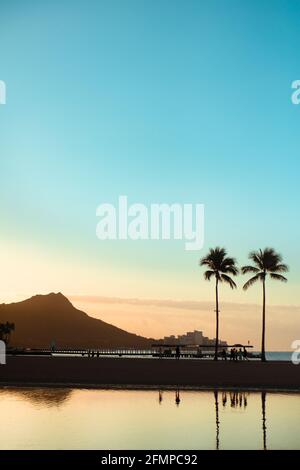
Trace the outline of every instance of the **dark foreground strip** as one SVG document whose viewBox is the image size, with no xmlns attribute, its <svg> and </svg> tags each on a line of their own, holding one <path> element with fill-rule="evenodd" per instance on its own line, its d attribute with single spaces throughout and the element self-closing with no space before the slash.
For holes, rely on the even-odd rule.
<svg viewBox="0 0 300 470">
<path fill-rule="evenodd" d="M 72 464 L 81 465 L 94 464 L 93 469 L 100 467 L 105 468 L 109 466 L 120 466 L 124 468 L 140 468 L 146 465 L 150 466 L 159 465 L 163 467 L 175 466 L 196 468 L 202 466 L 208 462 L 216 462 L 222 466 L 226 465 L 238 468 L 244 467 L 245 462 L 249 465 L 258 463 L 261 465 L 269 463 L 269 459 L 274 459 L 275 456 L 278 465 L 282 457 L 282 463 L 285 461 L 288 453 L 295 454 L 299 451 L 192 451 L 155 451 L 150 451 L 0 451 L 0 465 L 15 463 L 22 464 L 33 464 L 35 468 L 41 468 L 45 465 Z"/>
</svg>

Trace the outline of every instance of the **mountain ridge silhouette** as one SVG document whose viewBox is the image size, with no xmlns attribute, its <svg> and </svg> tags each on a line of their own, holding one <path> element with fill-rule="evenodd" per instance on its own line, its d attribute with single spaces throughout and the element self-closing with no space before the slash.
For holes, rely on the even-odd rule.
<svg viewBox="0 0 300 470">
<path fill-rule="evenodd" d="M 86 313 L 76 308 L 61 292 L 57 293 L 52 292 L 44 295 L 38 294 L 19 302 L 0 304 L 0 323 L 11 322 L 15 323 L 15 331 L 11 334 L 10 346 L 33 348 L 48 348 L 53 340 L 57 348 L 80 348 L 115 347 L 149 347 L 154 340 L 131 333 L 98 319 L 91 317 Z"/>
</svg>

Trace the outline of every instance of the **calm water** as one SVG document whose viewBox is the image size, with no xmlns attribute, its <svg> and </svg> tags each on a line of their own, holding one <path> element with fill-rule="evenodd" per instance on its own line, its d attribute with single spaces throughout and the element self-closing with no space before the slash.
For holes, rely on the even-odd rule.
<svg viewBox="0 0 300 470">
<path fill-rule="evenodd" d="M 145 391 L 66 389 L 42 388 L 0 388 L 0 449 L 186 449 L 300 449 L 300 394 L 292 393 L 236 392 L 190 391 Z"/>
<path fill-rule="evenodd" d="M 266 352 L 266 356 L 267 360 L 272 361 L 291 361 L 293 351 L 288 351 L 290 352 Z"/>
</svg>

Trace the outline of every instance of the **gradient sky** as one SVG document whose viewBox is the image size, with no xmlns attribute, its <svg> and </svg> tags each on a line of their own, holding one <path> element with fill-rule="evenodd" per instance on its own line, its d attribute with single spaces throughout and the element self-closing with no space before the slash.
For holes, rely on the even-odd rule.
<svg viewBox="0 0 300 470">
<path fill-rule="evenodd" d="M 94 295 L 132 298 L 212 300 L 213 286 L 203 280 L 198 260 L 210 246 L 222 245 L 244 265 L 250 250 L 271 245 L 281 252 L 290 268 L 288 285 L 274 283 L 268 287 L 268 302 L 273 305 L 299 306 L 300 268 L 299 233 L 299 143 L 300 107 L 291 103 L 291 82 L 300 78 L 300 2 L 296 0 L 206 0 L 201 1 L 135 0 L 43 0 L 2 0 L 0 6 L 0 77 L 7 85 L 7 104 L 0 107 L 0 160 L 1 262 L 0 301 L 53 291 L 62 291 L 67 295 Z M 200 252 L 186 252 L 181 241 L 100 242 L 96 237 L 96 207 L 102 202 L 116 203 L 120 194 L 128 195 L 129 202 L 205 203 L 205 246 Z M 260 285 L 245 293 L 240 289 L 234 293 L 224 285 L 220 298 L 226 302 L 259 303 L 261 299 Z M 298 308 L 287 320 L 299 331 L 300 317 Z M 195 328 L 204 329 L 213 327 L 213 323 L 200 319 Z M 133 318 L 128 327 L 137 330 Z M 244 326 L 237 313 L 234 321 Z M 162 329 L 161 333 L 183 333 Z"/>
</svg>

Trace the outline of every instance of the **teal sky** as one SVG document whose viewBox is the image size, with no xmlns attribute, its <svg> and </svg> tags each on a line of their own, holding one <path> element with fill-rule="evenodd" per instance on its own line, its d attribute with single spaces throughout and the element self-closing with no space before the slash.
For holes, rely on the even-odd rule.
<svg viewBox="0 0 300 470">
<path fill-rule="evenodd" d="M 18 278 L 2 269 L 2 296 L 11 291 L 66 290 L 75 294 L 92 294 L 163 298 L 211 298 L 211 287 L 203 283 L 197 261 L 211 245 L 223 245 L 243 264 L 250 250 L 271 245 L 281 252 L 291 268 L 288 285 L 272 285 L 270 296 L 273 303 L 299 304 L 300 257 L 299 244 L 299 147 L 300 107 L 291 103 L 291 82 L 300 78 L 300 2 L 296 0 L 186 0 L 108 0 L 54 0 L 34 1 L 0 0 L 0 77 L 7 85 L 7 104 L 0 107 L 0 171 L 1 249 L 9 262 L 14 255 Z M 116 203 L 120 194 L 128 195 L 129 202 L 205 203 L 205 247 L 200 253 L 184 251 L 183 242 L 100 242 L 96 237 L 96 207 L 102 202 Z M 233 294 L 226 290 L 227 299 L 243 301 L 260 301 L 257 291 Z M 36 258 L 42 259 L 43 273 L 33 272 Z M 51 261 L 61 267 L 56 276 L 49 275 Z M 91 277 L 81 282 L 80 271 Z M 64 282 L 71 271 L 74 281 Z M 108 285 L 103 282 L 107 272 Z"/>
</svg>

